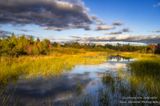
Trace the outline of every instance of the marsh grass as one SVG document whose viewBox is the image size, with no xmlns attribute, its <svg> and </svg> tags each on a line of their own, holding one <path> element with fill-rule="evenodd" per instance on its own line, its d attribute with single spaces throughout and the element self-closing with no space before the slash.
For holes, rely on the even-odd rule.
<svg viewBox="0 0 160 106">
<path fill-rule="evenodd" d="M 146 60 L 151 59 L 154 60 L 152 59 L 160 58 L 160 55 L 153 54 L 149 54 L 148 52 L 148 54 L 144 53 L 134 52 L 118 52 L 115 54 L 118 54 L 125 57 L 132 58 L 139 60 L 143 60 L 147 59 Z"/>
<path fill-rule="evenodd" d="M 148 93 L 153 96 L 157 96 L 160 100 L 160 81 L 159 83 L 160 77 L 160 59 L 158 58 L 152 57 L 152 58 L 150 57 L 146 57 L 148 58 L 141 59 L 137 61 L 130 63 L 129 65 L 132 77 L 131 75 L 130 80 L 130 81 L 132 85 L 136 88 L 140 88 L 138 87 L 143 86 Z"/>
<path fill-rule="evenodd" d="M 135 61 L 129 64 L 130 68 L 131 68 L 131 72 L 132 72 L 138 76 L 142 76 L 145 75 L 150 77 L 151 76 L 155 78 L 159 78 L 160 74 L 160 59 L 158 58 L 143 58 L 145 59 L 141 59 L 137 61 Z"/>
<path fill-rule="evenodd" d="M 158 100 L 160 100 L 160 91 L 159 93 L 160 89 L 160 84 L 159 80 L 154 78 L 154 77 L 145 76 L 145 75 L 142 77 L 134 75 L 131 77 L 130 78 L 130 82 L 132 90 L 134 90 L 136 92 L 140 91 L 138 92 L 142 94 L 145 93 L 147 93 L 148 96 L 154 97 L 158 97 Z"/>
<path fill-rule="evenodd" d="M 105 74 L 102 78 L 102 82 L 108 84 L 113 84 L 114 82 L 114 80 L 111 75 Z"/>
<path fill-rule="evenodd" d="M 0 82 L 2 83 L 6 83 L 10 81 L 13 81 L 17 79 L 21 76 L 22 76 L 25 78 L 46 77 L 44 78 L 47 78 L 53 76 L 57 76 L 61 74 L 62 72 L 71 70 L 75 65 L 80 64 L 98 64 L 103 62 L 106 61 L 106 53 L 98 52 L 78 52 L 74 54 L 70 54 L 60 53 L 63 51 L 55 53 L 45 56 L 24 56 L 16 58 L 5 57 L 1 57 L 0 62 Z"/>
</svg>

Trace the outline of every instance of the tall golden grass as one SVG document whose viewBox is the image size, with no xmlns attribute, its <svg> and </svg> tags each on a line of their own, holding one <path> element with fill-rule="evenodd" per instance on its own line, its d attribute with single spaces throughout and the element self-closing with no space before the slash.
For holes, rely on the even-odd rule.
<svg viewBox="0 0 160 106">
<path fill-rule="evenodd" d="M 42 56 L 24 56 L 16 58 L 6 57 L 1 57 L 0 60 L 0 82 L 5 83 L 9 82 L 7 81 L 13 81 L 20 77 L 18 76 L 23 76 L 26 78 L 30 78 L 42 76 L 43 77 L 56 76 L 61 74 L 62 72 L 70 70 L 76 65 L 79 64 L 98 64 L 103 62 L 106 61 L 106 55 L 108 54 L 101 52 L 79 52 L 72 54 L 64 53 L 60 52 L 54 53 L 50 55 Z"/>
</svg>

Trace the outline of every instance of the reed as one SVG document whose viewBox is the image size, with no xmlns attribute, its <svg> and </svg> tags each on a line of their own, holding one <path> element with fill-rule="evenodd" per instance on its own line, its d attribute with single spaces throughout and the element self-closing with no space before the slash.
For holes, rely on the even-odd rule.
<svg viewBox="0 0 160 106">
<path fill-rule="evenodd" d="M 106 61 L 106 53 L 98 52 L 84 52 L 86 53 L 78 52 L 80 53 L 72 54 L 58 53 L 54 53 L 50 55 L 44 56 L 25 56 L 16 58 L 6 57 L 1 57 L 0 62 L 0 82 L 7 83 L 7 82 L 15 80 L 21 76 L 22 78 L 22 76 L 26 78 L 43 77 L 47 77 L 60 75 L 62 72 L 71 70 L 75 65 L 80 64 L 98 64 L 103 62 Z"/>
<path fill-rule="evenodd" d="M 160 77 L 160 60 L 159 58 L 151 57 L 153 58 L 149 57 L 144 58 L 137 61 L 130 63 L 129 65 L 131 73 L 130 81 L 132 86 L 132 87 L 137 88 L 139 88 L 143 86 L 143 87 L 146 88 L 141 91 L 145 91 L 152 96 L 155 96 L 159 98 L 160 100 L 160 81 L 159 83 Z"/>
</svg>

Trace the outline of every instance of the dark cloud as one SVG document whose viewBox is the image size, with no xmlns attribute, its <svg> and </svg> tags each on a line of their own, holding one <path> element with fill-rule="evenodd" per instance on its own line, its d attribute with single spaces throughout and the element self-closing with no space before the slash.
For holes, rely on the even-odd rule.
<svg viewBox="0 0 160 106">
<path fill-rule="evenodd" d="M 130 32 L 130 29 L 129 28 L 126 28 L 122 29 L 122 32 Z"/>
<path fill-rule="evenodd" d="M 102 42 L 107 41 L 120 41 L 129 42 L 133 42 L 148 43 L 160 43 L 160 35 L 111 35 L 109 36 L 94 37 L 85 37 L 78 40 L 80 40 L 88 42 L 96 42 L 94 41 L 99 42 L 100 42 L 104 41 Z"/>
<path fill-rule="evenodd" d="M 115 26 L 119 26 L 123 25 L 123 23 L 119 21 L 116 21 L 111 24 Z"/>
<path fill-rule="evenodd" d="M 0 38 L 6 38 L 12 35 L 19 36 L 23 36 L 21 35 L 28 37 L 32 37 L 37 38 L 37 36 L 36 36 L 25 34 L 20 33 L 22 34 L 15 34 L 15 33 L 3 30 L 0 29 Z M 27 31 L 27 30 L 26 29 L 26 31 Z"/>
<path fill-rule="evenodd" d="M 11 32 L 2 30 L 0 28 L 0 34 L 8 35 L 9 34 L 13 34 Z"/>
<path fill-rule="evenodd" d="M 5 38 L 12 34 L 12 33 L 7 31 L 1 30 L 0 31 L 0 38 Z"/>
<path fill-rule="evenodd" d="M 92 20 L 91 16 L 88 15 L 88 10 L 85 6 L 83 2 L 80 0 L 0 0 L 0 23 L 2 24 L 6 23 L 15 24 L 36 24 L 44 27 L 48 27 L 52 29 L 56 29 L 60 30 L 60 29 L 79 28 L 83 28 L 87 30 L 89 30 L 89 27 L 92 22 Z"/>
<path fill-rule="evenodd" d="M 117 32 L 112 32 L 106 34 L 115 35 L 122 34 L 124 32 L 119 31 Z"/>
<path fill-rule="evenodd" d="M 115 21 L 111 24 L 113 25 L 108 25 L 103 22 L 103 21 L 96 17 L 93 17 L 93 18 L 96 22 L 97 26 L 96 30 L 108 30 L 115 29 L 117 25 L 118 26 L 124 25 L 123 24 L 123 23 L 119 21 Z M 124 29 L 124 31 L 125 31 L 125 30 Z M 123 31 L 122 30 L 122 32 L 123 32 Z"/>
<path fill-rule="evenodd" d="M 32 32 L 32 30 L 24 29 L 16 29 L 16 30 L 24 32 Z"/>
<path fill-rule="evenodd" d="M 45 27 L 44 29 L 46 30 L 50 30 L 61 31 L 67 28 L 63 28 L 51 27 Z"/>
<path fill-rule="evenodd" d="M 160 30 L 155 30 L 157 31 L 152 31 L 156 33 L 160 33 Z"/>
<path fill-rule="evenodd" d="M 81 37 L 77 36 L 70 36 L 71 38 L 76 39 L 81 39 Z"/>
<path fill-rule="evenodd" d="M 105 24 L 104 21 L 96 16 L 92 16 L 92 18 L 97 25 L 104 25 Z"/>
<path fill-rule="evenodd" d="M 125 33 L 130 32 L 129 28 L 123 28 L 122 30 L 115 32 L 106 33 L 106 34 L 113 35 L 117 35 Z"/>
</svg>

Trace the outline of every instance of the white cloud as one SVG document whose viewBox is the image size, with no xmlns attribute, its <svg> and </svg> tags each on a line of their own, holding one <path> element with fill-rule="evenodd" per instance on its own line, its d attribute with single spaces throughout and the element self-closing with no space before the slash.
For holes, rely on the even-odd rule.
<svg viewBox="0 0 160 106">
<path fill-rule="evenodd" d="M 97 30 L 110 30 L 116 28 L 114 26 L 106 25 L 98 25 L 96 29 Z"/>
</svg>

